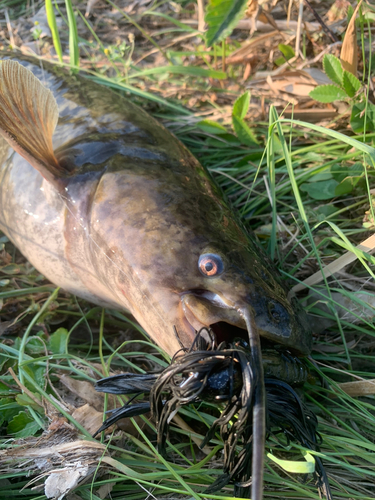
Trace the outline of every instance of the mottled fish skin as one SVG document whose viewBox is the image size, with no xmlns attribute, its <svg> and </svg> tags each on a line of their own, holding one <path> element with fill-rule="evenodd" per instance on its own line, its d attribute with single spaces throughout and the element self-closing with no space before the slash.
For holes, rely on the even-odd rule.
<svg viewBox="0 0 375 500">
<path fill-rule="evenodd" d="M 12 58 L 30 70 L 55 96 L 59 110 L 59 120 L 53 139 L 56 158 L 72 172 L 64 180 L 65 189 L 62 195 L 0 137 L 0 227 L 35 267 L 54 283 L 75 294 L 101 305 L 129 310 L 155 341 L 172 356 L 180 347 L 180 342 L 189 347 L 195 335 L 184 314 L 181 297 L 192 292 L 198 297 L 202 290 L 210 292 L 235 309 L 240 304 L 247 304 L 252 308 L 259 334 L 300 354 L 309 354 L 312 338 L 301 311 L 287 300 L 286 291 L 277 276 L 277 272 L 243 228 L 209 174 L 180 142 L 158 122 L 126 99 L 95 83 L 44 62 L 0 53 L 2 59 Z M 201 275 L 197 265 L 200 254 L 209 253 L 220 254 L 226 271 L 216 278 Z M 174 333 L 175 326 L 179 339 Z"/>
</svg>

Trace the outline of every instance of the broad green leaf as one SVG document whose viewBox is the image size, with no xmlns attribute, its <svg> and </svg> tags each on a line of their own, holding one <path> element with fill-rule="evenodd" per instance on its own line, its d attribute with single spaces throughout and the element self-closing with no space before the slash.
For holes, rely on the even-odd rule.
<svg viewBox="0 0 375 500">
<path fill-rule="evenodd" d="M 283 66 L 281 65 L 285 64 L 285 59 L 282 55 L 281 57 L 277 57 L 274 61 L 274 64 L 279 67 L 279 66 Z"/>
<path fill-rule="evenodd" d="M 7 396 L 18 393 L 17 389 L 14 389 L 10 388 L 10 385 L 13 381 L 13 379 L 8 381 L 4 380 L 5 379 L 5 375 L 3 375 L 1 376 L 0 385 L 0 396 Z M 1 408 L 0 411 L 1 413 Z"/>
<path fill-rule="evenodd" d="M 49 348 L 52 352 L 54 354 L 62 354 L 66 353 L 66 349 L 68 336 L 68 331 L 64 328 L 60 328 L 50 336 L 49 344 Z"/>
<path fill-rule="evenodd" d="M 354 132 L 358 134 L 364 132 L 365 127 L 367 132 L 371 132 L 375 131 L 375 107 L 372 103 L 368 102 L 366 110 L 366 103 L 362 102 L 353 105 L 352 111 L 350 119 L 350 124 Z"/>
<path fill-rule="evenodd" d="M 197 123 L 197 127 L 206 132 L 210 134 L 217 135 L 227 134 L 228 132 L 225 127 L 224 127 L 218 123 L 210 120 L 203 120 Z"/>
<path fill-rule="evenodd" d="M 18 414 L 21 409 L 20 405 L 12 398 L 5 397 L 0 400 L 0 425 L 11 420 Z"/>
<path fill-rule="evenodd" d="M 329 84 L 323 85 L 318 86 L 313 90 L 309 93 L 309 96 L 319 102 L 326 103 L 330 103 L 339 100 L 343 100 L 348 97 L 345 91 L 335 85 Z"/>
<path fill-rule="evenodd" d="M 208 26 L 208 29 L 206 33 L 206 43 L 208 47 L 212 46 L 215 43 L 219 42 L 231 34 L 238 21 L 242 18 L 247 6 L 247 0 L 209 0 L 206 13 L 205 20 Z"/>
<path fill-rule="evenodd" d="M 250 102 L 250 93 L 251 92 L 247 91 L 245 93 L 238 98 L 236 100 L 233 106 L 232 115 L 237 117 L 241 119 L 244 119 L 248 111 Z"/>
<path fill-rule="evenodd" d="M 276 463 L 283 469 L 288 472 L 298 474 L 304 474 L 313 473 L 315 470 L 315 459 L 310 453 L 306 452 L 304 454 L 305 462 L 299 461 L 295 461 L 280 459 L 275 456 L 271 453 L 267 453 L 267 457 L 271 459 L 272 461 Z"/>
<path fill-rule="evenodd" d="M 21 411 L 10 421 L 7 428 L 7 432 L 12 435 L 18 438 L 33 436 L 40 428 L 39 424 L 30 416 L 24 411 Z"/>
<path fill-rule="evenodd" d="M 363 176 L 364 174 L 364 166 L 362 162 L 355 162 L 354 164 L 349 166 L 348 169 L 349 172 L 351 176 Z"/>
<path fill-rule="evenodd" d="M 245 122 L 236 116 L 232 116 L 233 127 L 239 140 L 240 140 L 242 144 L 249 146 L 253 146 L 257 144 L 257 141 L 254 134 Z"/>
<path fill-rule="evenodd" d="M 28 374 L 30 378 L 32 378 L 36 383 L 39 387 L 44 387 L 46 381 L 45 379 L 46 367 L 44 366 L 38 366 L 33 363 L 29 364 L 22 367 L 22 370 Z M 34 387 L 27 382 L 25 382 L 25 386 L 32 391 L 34 390 Z"/>
<path fill-rule="evenodd" d="M 348 95 L 350 97 L 354 97 L 361 87 L 361 84 L 357 77 L 351 73 L 345 70 L 343 74 L 343 85 L 344 89 Z"/>
<path fill-rule="evenodd" d="M 326 54 L 323 59 L 323 68 L 327 76 L 335 83 L 342 87 L 343 71 L 340 60 L 335 56 L 331 54 Z"/>
<path fill-rule="evenodd" d="M 26 344 L 25 351 L 26 352 L 31 355 L 44 354 L 46 351 L 47 336 L 43 331 L 39 331 L 37 335 L 30 337 L 29 338 Z"/>
<path fill-rule="evenodd" d="M 13 275 L 21 273 L 22 271 L 21 267 L 16 264 L 14 264 L 13 263 L 1 267 L 0 270 L 1 272 L 6 274 Z"/>
<path fill-rule="evenodd" d="M 330 171 L 332 175 L 332 176 L 336 181 L 340 182 L 348 176 L 349 174 L 348 168 L 337 163 L 335 163 L 330 167 Z"/>
<path fill-rule="evenodd" d="M 339 184 L 335 179 L 331 179 L 326 181 L 319 181 L 315 183 L 305 183 L 300 186 L 300 190 L 308 193 L 311 198 L 318 200 L 326 200 L 331 199 L 335 197 L 335 187 Z"/>
<path fill-rule="evenodd" d="M 348 177 L 343 180 L 340 183 L 335 189 L 335 196 L 340 196 L 348 194 L 352 192 L 354 187 L 353 185 L 352 178 Z"/>
<path fill-rule="evenodd" d="M 42 404 L 38 404 L 29 396 L 25 393 L 23 393 L 16 396 L 16 402 L 21 406 L 29 406 L 40 413 L 42 413 L 43 409 Z M 35 398 L 38 400 L 40 399 L 38 394 L 34 393 Z"/>
<path fill-rule="evenodd" d="M 368 12 L 364 14 L 363 17 L 364 20 L 370 20 L 368 21 L 373 22 L 375 19 L 375 13 L 373 12 Z"/>
<path fill-rule="evenodd" d="M 294 50 L 291 46 L 283 44 L 279 44 L 278 47 L 278 48 L 281 52 L 287 61 L 288 60 L 289 60 L 295 56 L 295 54 Z"/>
<path fill-rule="evenodd" d="M 324 216 L 324 218 L 325 218 L 332 215 L 339 210 L 338 209 L 336 206 L 330 205 L 323 205 L 325 206 L 320 206 L 320 207 L 316 209 L 316 212 Z"/>
<path fill-rule="evenodd" d="M 312 182 L 325 181 L 333 178 L 332 174 L 330 170 L 326 171 L 320 172 L 316 174 L 311 176 L 307 181 L 308 182 Z"/>
</svg>

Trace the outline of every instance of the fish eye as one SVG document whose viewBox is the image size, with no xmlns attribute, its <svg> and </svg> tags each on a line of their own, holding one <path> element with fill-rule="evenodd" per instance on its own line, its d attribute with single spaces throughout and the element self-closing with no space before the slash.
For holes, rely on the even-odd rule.
<svg viewBox="0 0 375 500">
<path fill-rule="evenodd" d="M 215 254 L 204 254 L 199 257 L 198 266 L 201 273 L 206 276 L 216 276 L 222 273 L 224 269 L 224 265 L 221 257 Z"/>
</svg>

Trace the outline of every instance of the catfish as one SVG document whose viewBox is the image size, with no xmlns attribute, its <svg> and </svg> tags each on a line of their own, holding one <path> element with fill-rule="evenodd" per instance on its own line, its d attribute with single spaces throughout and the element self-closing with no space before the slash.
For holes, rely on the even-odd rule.
<svg viewBox="0 0 375 500">
<path fill-rule="evenodd" d="M 147 113 L 122 96 L 89 80 L 43 61 L 2 53 L 0 71 L 0 228 L 31 263 L 52 282 L 70 292 L 102 306 L 129 311 L 157 344 L 172 356 L 181 348 L 190 349 L 198 331 L 209 327 L 221 341 L 230 341 L 239 336 L 248 337 L 253 367 L 257 374 L 253 414 L 253 468 L 252 499 L 262 499 L 265 426 L 265 394 L 260 341 L 279 345 L 297 355 L 309 355 L 313 337 L 296 299 L 289 300 L 277 270 L 242 224 L 211 176 L 181 142 Z"/>
</svg>

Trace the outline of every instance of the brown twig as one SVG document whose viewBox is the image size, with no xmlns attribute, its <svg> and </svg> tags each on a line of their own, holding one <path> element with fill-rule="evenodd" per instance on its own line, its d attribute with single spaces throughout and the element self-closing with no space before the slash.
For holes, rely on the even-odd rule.
<svg viewBox="0 0 375 500">
<path fill-rule="evenodd" d="M 204 6 L 204 0 L 197 0 L 198 12 L 198 30 L 201 32 L 203 32 L 205 27 L 205 22 L 204 15 L 205 11 Z"/>
<path fill-rule="evenodd" d="M 314 16 L 321 26 L 323 30 L 326 34 L 332 41 L 334 43 L 340 41 L 337 37 L 330 29 L 325 23 L 320 16 L 312 6 L 309 0 L 305 0 L 306 5 L 307 5 L 313 14 Z"/>
</svg>

